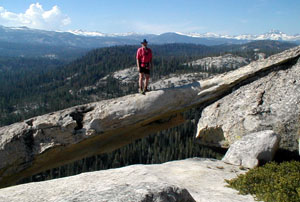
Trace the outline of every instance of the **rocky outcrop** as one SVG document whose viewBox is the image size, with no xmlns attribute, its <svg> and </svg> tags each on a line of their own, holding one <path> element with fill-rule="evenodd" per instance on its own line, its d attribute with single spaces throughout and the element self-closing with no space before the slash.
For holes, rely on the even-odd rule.
<svg viewBox="0 0 300 202">
<path fill-rule="evenodd" d="M 242 137 L 241 139 L 236 141 L 232 144 L 222 160 L 226 163 L 241 166 L 248 168 L 254 168 L 260 164 L 265 163 L 271 161 L 274 157 L 277 150 L 279 146 L 280 137 L 271 130 L 261 131 L 256 133 L 252 133 Z"/>
<path fill-rule="evenodd" d="M 273 56 L 267 59 L 255 62 L 234 71 L 188 85 L 182 87 L 153 91 L 144 95 L 136 94 L 123 97 L 75 107 L 33 118 L 25 121 L 0 128 L 0 187 L 14 184 L 19 180 L 45 170 L 59 166 L 89 156 L 111 151 L 151 133 L 183 123 L 183 119 L 180 113 L 193 107 L 198 106 L 202 107 L 219 99 L 237 88 L 243 88 L 245 83 L 254 82 L 274 74 L 277 75 L 280 69 L 292 68 L 296 72 L 298 71 L 295 64 L 300 55 L 300 46 Z M 293 88 L 299 84 L 298 76 L 295 82 L 291 80 Z M 287 135 L 283 140 L 290 139 L 292 135 Z M 291 104 L 299 101 L 292 99 Z M 242 101 L 234 100 L 231 104 Z M 251 101 L 245 106 L 252 106 Z M 263 114 L 263 111 L 258 111 L 258 114 Z M 264 101 L 258 101 L 263 105 Z M 289 117 L 281 117 L 285 120 Z M 256 123 L 247 125 L 250 127 Z"/>
<path fill-rule="evenodd" d="M 146 202 L 173 202 L 177 201 L 188 202 L 196 201 L 201 202 L 254 202 L 253 196 L 247 195 L 239 195 L 236 190 L 226 187 L 225 179 L 232 179 L 246 170 L 240 170 L 238 166 L 229 165 L 217 160 L 195 158 L 186 160 L 176 161 L 155 165 L 136 165 L 115 169 L 85 173 L 70 177 L 35 183 L 31 183 L 2 189 L 0 191 L 0 201 L 21 202 L 30 202 L 43 201 L 47 202 L 68 201 L 73 201 L 82 202 L 89 201 L 102 202 L 106 201 L 115 202 L 125 201 Z"/>
<path fill-rule="evenodd" d="M 212 57 L 208 57 L 204 58 L 194 61 L 187 63 L 188 65 L 195 66 L 200 66 L 205 69 L 208 70 L 213 68 L 214 69 L 219 69 L 223 68 L 228 69 L 235 69 L 242 66 L 249 64 L 249 63 L 248 59 L 230 54 L 225 54 L 227 55 Z"/>
<path fill-rule="evenodd" d="M 137 68 L 137 67 L 133 66 L 135 67 L 128 68 L 121 70 L 117 71 L 112 74 L 113 78 L 117 79 L 118 80 L 122 83 L 130 83 L 137 82 L 138 80 L 139 74 Z"/>
<path fill-rule="evenodd" d="M 149 87 L 153 90 L 163 89 L 167 88 L 178 87 L 196 82 L 201 79 L 209 77 L 209 74 L 204 72 L 199 72 L 195 73 L 191 73 L 176 75 L 178 74 L 170 74 L 169 76 L 165 77 L 162 78 L 157 81 L 150 83 Z"/>
<path fill-rule="evenodd" d="M 226 147 L 231 144 L 236 140 L 249 133 L 270 129 L 281 136 L 280 148 L 287 149 L 293 151 L 298 149 L 298 142 L 300 127 L 300 62 L 297 57 L 296 59 L 284 62 L 273 66 L 273 70 L 257 74 L 250 80 L 244 82 L 237 88 L 233 88 L 233 92 L 205 108 L 198 123 L 198 127 L 197 136 L 203 144 L 207 144 Z"/>
</svg>

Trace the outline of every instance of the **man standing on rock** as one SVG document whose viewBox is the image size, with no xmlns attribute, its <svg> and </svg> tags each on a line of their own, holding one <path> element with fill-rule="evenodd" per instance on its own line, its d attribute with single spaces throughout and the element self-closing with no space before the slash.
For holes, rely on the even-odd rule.
<svg viewBox="0 0 300 202">
<path fill-rule="evenodd" d="M 146 39 L 145 39 L 141 42 L 142 46 L 137 51 L 136 58 L 137 66 L 139 73 L 139 92 L 143 94 L 148 91 L 148 86 L 150 75 L 150 70 L 153 66 L 152 59 L 152 50 L 149 48 L 147 46 L 148 43 Z"/>
</svg>

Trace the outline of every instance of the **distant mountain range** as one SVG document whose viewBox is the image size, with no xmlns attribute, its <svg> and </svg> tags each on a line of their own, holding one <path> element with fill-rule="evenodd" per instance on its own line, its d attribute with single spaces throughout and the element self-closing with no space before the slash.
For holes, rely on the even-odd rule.
<svg viewBox="0 0 300 202">
<path fill-rule="evenodd" d="M 189 33 L 173 32 L 165 33 L 157 35 L 153 34 L 124 33 L 107 34 L 99 32 L 89 32 L 81 30 L 75 30 L 73 31 L 68 31 L 68 32 L 78 36 L 95 37 L 104 37 L 125 38 L 134 40 L 140 38 L 148 38 L 151 42 L 156 44 L 167 43 L 191 43 L 207 45 L 233 44 L 239 44 L 257 40 L 271 40 L 291 42 L 293 43 L 300 44 L 300 34 L 294 35 L 289 35 L 282 32 L 278 30 L 272 30 L 264 34 L 257 35 L 253 35 L 247 34 L 233 36 L 229 35 L 223 35 L 212 33 L 206 33 L 202 34 L 198 33 Z"/>
<path fill-rule="evenodd" d="M 83 54 L 88 50 L 96 48 L 120 45 L 139 45 L 141 40 L 145 38 L 152 44 L 181 43 L 201 44 L 211 46 L 211 45 L 232 44 L 241 44 L 257 40 L 274 40 L 293 43 L 300 44 L 300 35 L 291 36 L 278 31 L 274 31 L 261 35 L 243 35 L 235 36 L 221 35 L 210 33 L 203 34 L 193 33 L 187 34 L 170 32 L 157 35 L 153 34 L 122 33 L 120 34 L 105 34 L 98 32 L 88 32 L 80 30 L 63 32 L 59 31 L 48 31 L 35 29 L 31 29 L 26 27 L 8 27 L 0 26 L 0 56 L 48 57 L 55 58 L 73 58 Z"/>
<path fill-rule="evenodd" d="M 264 34 L 256 35 L 246 34 L 233 36 L 231 35 L 223 35 L 212 33 L 206 33 L 202 34 L 198 33 L 186 33 L 176 32 L 172 34 L 174 35 L 176 34 L 178 35 L 196 38 L 209 39 L 213 39 L 244 40 L 252 41 L 255 40 L 274 40 L 289 41 L 293 42 L 298 41 L 299 43 L 300 39 L 300 34 L 293 35 L 289 35 L 282 32 L 278 30 L 272 30 Z M 81 30 L 75 30 L 73 31 L 68 31 L 68 32 L 76 35 L 92 37 L 125 37 L 134 36 L 134 37 L 146 35 L 147 34 L 129 33 L 128 33 L 105 34 L 100 32 L 89 32 Z M 149 37 L 154 38 L 160 35 L 153 35 Z M 163 35 L 169 35 L 173 33 L 164 33 L 165 34 L 160 34 Z"/>
<path fill-rule="evenodd" d="M 267 33 L 258 35 L 254 35 L 246 34 L 233 36 L 229 35 L 222 35 L 211 33 L 197 34 L 199 33 L 192 33 L 188 34 L 178 33 L 179 34 L 192 37 L 201 38 L 218 38 L 227 39 L 246 40 L 251 40 L 249 41 L 258 40 L 271 40 L 288 41 L 293 42 L 297 41 L 300 42 L 300 34 L 292 35 L 288 35 L 278 30 L 272 30 L 268 32 Z"/>
<path fill-rule="evenodd" d="M 198 34 L 200 33 L 190 33 L 186 34 L 177 32 L 176 33 L 172 32 L 160 34 L 159 35 L 151 34 L 126 33 L 106 34 L 99 32 L 90 32 L 79 30 L 62 32 L 60 31 L 48 31 L 35 29 L 31 29 L 26 27 L 8 27 L 0 26 L 0 41 L 24 43 L 32 43 L 54 45 L 64 45 L 87 48 L 103 47 L 108 46 L 122 44 L 139 44 L 142 38 L 147 38 L 152 44 L 177 43 L 191 43 L 207 45 L 218 45 L 226 43 L 229 44 L 239 44 L 257 40 L 274 40 L 294 42 L 300 44 L 300 35 L 295 35 L 291 36 L 277 30 L 273 30 L 267 33 L 259 35 L 241 35 L 233 36 L 210 33 Z"/>
</svg>

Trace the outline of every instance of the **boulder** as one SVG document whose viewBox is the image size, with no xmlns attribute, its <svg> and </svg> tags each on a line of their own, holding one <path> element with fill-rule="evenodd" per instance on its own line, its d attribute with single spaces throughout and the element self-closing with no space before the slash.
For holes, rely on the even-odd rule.
<svg viewBox="0 0 300 202">
<path fill-rule="evenodd" d="M 205 80 L 181 87 L 152 91 L 144 95 L 138 94 L 134 94 L 110 100 L 106 100 L 94 103 L 78 106 L 36 117 L 24 121 L 0 128 L 0 188 L 18 183 L 19 180 L 49 169 L 57 167 L 86 157 L 111 151 L 121 147 L 137 139 L 158 131 L 178 125 L 184 122 L 181 112 L 191 109 L 193 107 L 202 107 L 219 99 L 243 84 L 265 76 L 265 72 L 277 72 L 278 68 L 286 68 L 294 65 L 294 61 L 300 57 L 300 46 L 272 56 L 267 59 L 254 62 L 237 70 Z M 295 83 L 296 87 L 299 83 L 298 76 L 296 81 L 292 80 L 291 83 Z M 289 102 L 296 104 L 299 101 L 294 99 Z M 251 106 L 251 102 L 246 104 Z"/>
<path fill-rule="evenodd" d="M 177 201 L 188 202 L 245 202 L 243 201 L 251 202 L 255 201 L 251 195 L 239 195 L 236 190 L 226 187 L 225 179 L 232 179 L 238 175 L 247 172 L 244 170 L 240 170 L 238 166 L 229 165 L 217 160 L 196 158 L 169 162 L 163 164 L 143 165 L 134 165 L 121 168 L 85 173 L 79 175 L 52 180 L 25 184 L 6 188 L 0 189 L 0 201 L 19 202 L 30 202 L 43 201 L 47 202 L 70 201 L 84 202 L 88 201 L 93 202 L 104 202 L 108 201 L 113 202 L 127 201 L 142 202 L 173 202 Z"/>
<path fill-rule="evenodd" d="M 256 167 L 261 163 L 265 163 L 273 160 L 275 154 L 279 146 L 280 136 L 276 134 L 270 130 L 265 130 L 267 131 L 262 131 L 254 133 L 249 134 L 234 142 L 226 153 L 222 160 L 226 163 L 241 166 L 248 168 L 252 168 Z"/>
<path fill-rule="evenodd" d="M 281 137 L 280 148 L 294 151 L 298 151 L 298 140 L 300 131 L 300 61 L 297 57 L 295 60 L 279 64 L 274 66 L 273 71 L 267 71 L 259 73 L 250 80 L 241 83 L 225 96 L 205 108 L 202 112 L 201 117 L 198 123 L 197 136 L 200 142 L 207 145 L 222 147 L 227 147 L 234 142 L 247 134 L 264 130 L 272 130 Z"/>
</svg>

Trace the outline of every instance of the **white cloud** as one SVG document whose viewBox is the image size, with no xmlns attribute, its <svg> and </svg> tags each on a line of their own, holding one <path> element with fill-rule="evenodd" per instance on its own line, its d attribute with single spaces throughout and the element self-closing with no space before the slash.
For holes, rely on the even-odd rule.
<svg viewBox="0 0 300 202">
<path fill-rule="evenodd" d="M 4 8 L 0 6 L 0 24 L 4 25 L 5 26 L 26 26 L 32 28 L 51 30 L 58 30 L 71 23 L 71 19 L 66 15 L 62 13 L 58 6 L 53 6 L 51 10 L 45 11 L 40 3 L 36 3 L 35 4 L 31 4 L 27 10 L 23 13 L 15 13 L 8 11 Z"/>
</svg>

